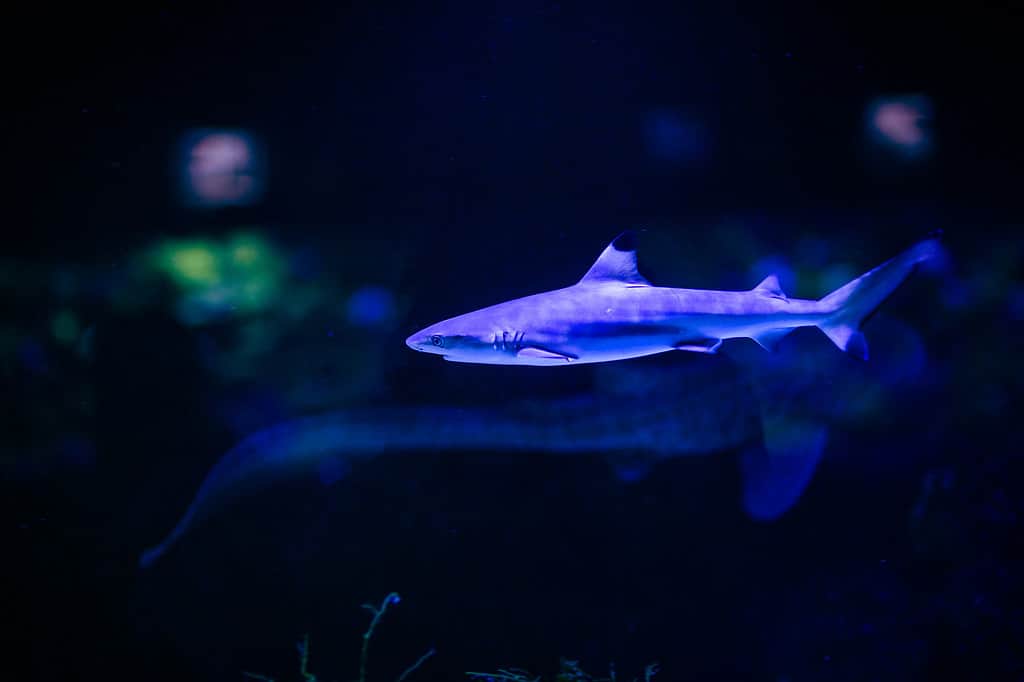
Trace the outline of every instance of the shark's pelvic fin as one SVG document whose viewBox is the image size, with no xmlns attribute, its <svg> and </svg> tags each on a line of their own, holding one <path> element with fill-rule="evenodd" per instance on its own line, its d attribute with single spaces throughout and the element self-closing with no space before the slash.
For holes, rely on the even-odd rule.
<svg viewBox="0 0 1024 682">
<path fill-rule="evenodd" d="M 769 297 L 784 300 L 789 300 L 780 285 L 777 276 L 773 274 L 768 276 L 757 285 L 752 291 L 756 292 Z"/>
<path fill-rule="evenodd" d="M 572 354 L 544 349 L 532 346 L 527 346 L 518 351 L 516 356 L 522 358 L 546 359 L 553 360 L 562 360 L 568 362 L 578 359 L 578 356 Z"/>
<path fill-rule="evenodd" d="M 629 230 L 621 234 L 608 245 L 579 283 L 600 282 L 618 282 L 634 286 L 650 286 L 649 282 L 640 274 L 637 268 L 636 239 L 635 231 Z"/>
<path fill-rule="evenodd" d="M 701 339 L 689 339 L 676 343 L 673 347 L 674 349 L 694 352 L 711 353 L 716 353 L 723 342 L 721 339 L 707 338 Z"/>
</svg>

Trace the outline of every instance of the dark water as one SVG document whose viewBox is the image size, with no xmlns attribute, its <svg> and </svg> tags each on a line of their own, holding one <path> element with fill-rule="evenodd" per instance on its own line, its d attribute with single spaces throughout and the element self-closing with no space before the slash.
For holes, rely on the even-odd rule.
<svg viewBox="0 0 1024 682">
<path fill-rule="evenodd" d="M 645 664 L 659 663 L 656 680 L 1024 680 L 1019 394 L 1024 288 L 1021 271 L 1018 68 L 1009 13 L 918 5 L 725 4 L 671 9 L 528 2 L 270 7 L 241 3 L 28 12 L 13 18 L 36 51 L 8 48 L 6 237 L 0 265 L 3 430 L 0 436 L 6 640 L 2 679 L 242 680 L 247 671 L 280 680 L 301 680 L 296 644 L 309 635 L 308 670 L 320 680 L 357 680 L 370 605 L 398 592 L 373 631 L 365 680 L 393 680 L 428 650 L 436 651 L 407 680 L 450 680 L 513 667 L 555 680 L 563 656 L 598 677 L 643 678 Z M 727 341 L 718 355 L 676 352 L 614 364 L 549 368 L 451 364 L 404 347 L 408 334 L 445 317 L 577 281 L 608 242 L 625 228 L 640 228 L 640 268 L 656 285 L 745 290 L 775 272 L 788 295 L 815 299 L 939 228 L 948 257 L 912 275 L 863 327 L 872 353 L 866 363 L 841 352 L 815 329 L 797 330 L 772 354 L 745 340 Z M 798 503 L 772 523 L 749 518 L 741 501 L 747 458 L 765 455 L 777 417 L 826 431 L 824 454 Z M 216 461 L 246 437 L 276 425 L 287 438 L 261 441 L 275 465 L 229 489 L 148 569 L 138 558 L 172 531 Z M 288 430 L 322 414 L 362 422 L 365 458 L 349 463 L 334 430 Z M 328 453 L 294 465 L 288 452 Z M 675 447 L 646 447 L 673 432 Z"/>
</svg>

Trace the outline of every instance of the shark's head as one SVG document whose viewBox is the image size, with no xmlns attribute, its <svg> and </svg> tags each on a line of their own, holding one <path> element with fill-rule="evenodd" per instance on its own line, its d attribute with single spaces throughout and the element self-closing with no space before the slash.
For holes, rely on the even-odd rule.
<svg viewBox="0 0 1024 682">
<path fill-rule="evenodd" d="M 441 355 L 447 360 L 460 362 L 489 363 L 500 362 L 503 355 L 513 350 L 514 339 L 507 334 L 495 333 L 493 322 L 478 314 L 471 313 L 434 324 L 417 332 L 406 339 L 406 344 L 414 350 Z"/>
<path fill-rule="evenodd" d="M 492 306 L 442 321 L 415 333 L 405 343 L 414 350 L 440 355 L 450 361 L 489 364 L 558 365 L 580 360 L 579 349 L 563 342 L 552 342 L 550 337 L 559 334 L 537 334 L 533 323 L 538 317 L 551 323 L 551 311 L 566 311 L 565 298 L 585 298 L 597 287 L 647 287 L 651 285 L 637 272 L 635 237 L 633 231 L 626 231 L 609 244 L 577 285 Z M 572 325 L 573 319 L 562 319 L 562 325 Z"/>
</svg>

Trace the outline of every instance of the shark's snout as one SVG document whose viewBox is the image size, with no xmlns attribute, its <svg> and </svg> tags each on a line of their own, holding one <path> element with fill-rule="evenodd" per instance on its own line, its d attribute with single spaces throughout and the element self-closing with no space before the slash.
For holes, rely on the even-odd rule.
<svg viewBox="0 0 1024 682">
<path fill-rule="evenodd" d="M 439 346 L 436 340 L 439 336 L 429 334 L 427 330 L 421 330 L 407 338 L 405 343 L 410 348 L 417 351 L 437 354 L 441 352 Z"/>
<path fill-rule="evenodd" d="M 422 334 L 417 333 L 410 336 L 405 340 L 406 345 L 413 350 L 422 351 L 425 349 L 422 346 L 423 338 Z"/>
</svg>

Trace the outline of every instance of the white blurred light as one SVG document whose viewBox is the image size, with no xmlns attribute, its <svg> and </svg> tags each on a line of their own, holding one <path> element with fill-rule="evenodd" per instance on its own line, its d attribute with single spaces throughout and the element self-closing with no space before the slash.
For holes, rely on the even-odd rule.
<svg viewBox="0 0 1024 682">
<path fill-rule="evenodd" d="M 233 130 L 200 129 L 189 132 L 182 138 L 180 168 L 185 202 L 190 205 L 212 207 L 250 204 L 258 200 L 263 193 L 265 177 L 265 166 L 262 151 L 252 136 L 244 132 Z"/>
</svg>

